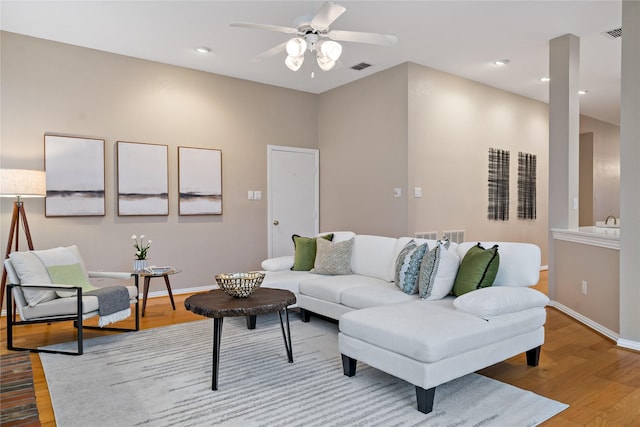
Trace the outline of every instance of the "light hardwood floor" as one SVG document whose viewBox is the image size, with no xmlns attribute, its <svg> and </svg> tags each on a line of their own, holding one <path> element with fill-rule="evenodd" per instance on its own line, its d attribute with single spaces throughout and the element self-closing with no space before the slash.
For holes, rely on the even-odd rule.
<svg viewBox="0 0 640 427">
<path fill-rule="evenodd" d="M 568 404 L 569 408 L 545 423 L 544 426 L 640 426 L 640 353 L 622 349 L 607 339 L 553 308 L 547 308 L 546 341 L 542 348 L 539 367 L 527 367 L 524 354 L 480 371 L 484 375 Z M 177 323 L 199 320 L 203 318 L 185 310 L 183 302 L 188 295 L 175 295 L 176 311 L 172 311 L 168 297 L 150 299 L 147 305 L 145 317 L 141 319 L 141 328 L 146 329 Z M 20 339 L 43 344 L 66 341 L 73 335 L 72 324 L 51 326 L 43 325 L 26 326 L 19 328 Z M 43 426 L 56 426 L 47 386 L 39 356 L 34 353 L 31 357 L 40 420 Z M 6 355 L 6 318 L 2 317 L 0 338 L 2 342 L 0 353 Z M 537 289 L 547 292 L 547 274 L 543 272 Z M 85 338 L 104 335 L 105 332 L 85 330 Z M 299 321 L 297 315 L 293 313 L 292 322 Z M 313 317 L 312 321 L 325 321 Z"/>
</svg>

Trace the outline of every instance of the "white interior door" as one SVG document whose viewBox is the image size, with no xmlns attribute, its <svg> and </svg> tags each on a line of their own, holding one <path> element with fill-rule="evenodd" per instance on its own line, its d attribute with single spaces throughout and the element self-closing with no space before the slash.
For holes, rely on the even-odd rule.
<svg viewBox="0 0 640 427">
<path fill-rule="evenodd" d="M 268 145 L 268 223 L 269 257 L 292 255 L 294 251 L 291 235 L 296 234 L 303 236 L 312 236 L 319 233 L 319 150 Z"/>
</svg>

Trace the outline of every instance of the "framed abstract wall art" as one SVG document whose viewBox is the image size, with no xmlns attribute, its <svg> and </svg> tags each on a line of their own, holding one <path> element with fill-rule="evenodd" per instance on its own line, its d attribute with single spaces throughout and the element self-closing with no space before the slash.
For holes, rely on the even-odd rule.
<svg viewBox="0 0 640 427">
<path fill-rule="evenodd" d="M 222 175 L 221 150 L 215 149 L 194 148 L 179 146 L 178 151 L 179 209 L 179 215 L 217 215 L 222 214 Z"/>
<path fill-rule="evenodd" d="M 137 215 L 169 215 L 168 190 L 168 147 L 165 145 L 117 141 L 117 172 L 118 194 L 118 215 L 122 216 Z"/>
<path fill-rule="evenodd" d="M 105 143 L 103 139 L 98 139 L 44 134 L 44 140 L 46 183 L 45 216 L 49 217 L 66 216 L 105 216 Z"/>
</svg>

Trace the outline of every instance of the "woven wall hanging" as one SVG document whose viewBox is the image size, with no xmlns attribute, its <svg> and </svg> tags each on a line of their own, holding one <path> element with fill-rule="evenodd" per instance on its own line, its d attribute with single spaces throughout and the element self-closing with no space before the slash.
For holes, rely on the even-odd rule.
<svg viewBox="0 0 640 427">
<path fill-rule="evenodd" d="M 527 153 L 519 152 L 518 155 L 518 214 L 517 212 L 518 219 L 536 219 L 536 155 Z"/>
<path fill-rule="evenodd" d="M 508 221 L 509 217 L 509 167 L 510 155 L 509 151 L 491 148 L 490 147 L 489 152 L 488 181 L 488 220 Z"/>
</svg>

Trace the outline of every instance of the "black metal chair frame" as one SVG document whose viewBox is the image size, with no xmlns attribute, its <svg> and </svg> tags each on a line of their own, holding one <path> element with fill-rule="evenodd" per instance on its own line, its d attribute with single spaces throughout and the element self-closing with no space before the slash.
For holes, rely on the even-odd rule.
<svg viewBox="0 0 640 427">
<path fill-rule="evenodd" d="M 71 355 L 83 355 L 83 329 L 87 329 L 109 331 L 132 332 L 139 330 L 139 285 L 138 275 L 134 273 L 135 283 L 137 291 L 135 306 L 135 328 L 98 327 L 98 326 L 83 325 L 82 300 L 82 288 L 77 286 L 65 288 L 71 290 L 76 290 L 77 305 L 76 314 L 64 316 L 55 316 L 42 318 L 31 320 L 24 320 L 16 321 L 14 309 L 13 292 L 13 287 L 27 287 L 19 284 L 8 284 L 6 296 L 7 318 L 7 346 L 9 350 L 20 351 L 40 352 L 47 353 Z M 13 327 L 32 324 L 62 322 L 64 321 L 74 321 L 74 326 L 77 330 L 77 351 L 52 350 L 41 348 L 17 347 L 13 345 Z M 60 286 L 54 286 L 40 285 L 38 286 L 29 286 L 30 289 L 51 289 L 60 290 Z"/>
</svg>

